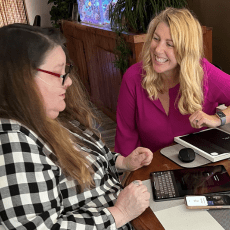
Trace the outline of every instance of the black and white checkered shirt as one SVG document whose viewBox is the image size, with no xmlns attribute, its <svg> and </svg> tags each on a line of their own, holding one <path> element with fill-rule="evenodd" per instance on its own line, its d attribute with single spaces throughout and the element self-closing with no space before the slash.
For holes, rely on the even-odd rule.
<svg viewBox="0 0 230 230">
<path fill-rule="evenodd" d="M 114 205 L 117 197 L 122 188 L 120 184 L 117 171 L 115 167 L 115 161 L 118 155 L 110 151 L 101 141 L 97 136 L 86 129 L 79 124 L 75 123 L 82 131 L 81 138 L 89 147 L 83 149 L 91 154 L 87 157 L 95 170 L 94 179 L 96 186 L 91 190 L 86 190 L 82 193 L 77 193 L 76 186 L 76 182 L 72 180 L 67 180 L 62 170 L 55 162 L 56 157 L 49 148 L 35 133 L 16 121 L 5 119 L 0 119 L 0 224 L 6 229 L 40 229 L 44 230 L 57 229 L 71 229 L 88 230 L 99 229 L 103 230 L 108 229 L 117 229 L 113 217 L 106 207 Z M 131 224 L 127 224 L 119 229 L 132 229 Z"/>
</svg>

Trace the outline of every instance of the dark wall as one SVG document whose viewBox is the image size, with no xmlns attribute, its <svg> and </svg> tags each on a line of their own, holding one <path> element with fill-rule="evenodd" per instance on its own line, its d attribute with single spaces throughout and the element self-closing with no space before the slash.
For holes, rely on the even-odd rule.
<svg viewBox="0 0 230 230">
<path fill-rule="evenodd" d="M 230 74 L 230 0 L 187 0 L 189 7 L 197 16 L 201 24 L 205 26 L 213 28 L 213 64 L 221 66 L 224 72 Z"/>
</svg>

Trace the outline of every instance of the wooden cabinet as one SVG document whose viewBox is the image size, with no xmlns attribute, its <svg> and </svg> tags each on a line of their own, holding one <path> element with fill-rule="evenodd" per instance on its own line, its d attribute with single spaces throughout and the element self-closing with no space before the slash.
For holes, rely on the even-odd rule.
<svg viewBox="0 0 230 230">
<path fill-rule="evenodd" d="M 68 21 L 62 21 L 62 27 L 63 33 L 67 40 L 67 47 L 70 57 L 78 68 L 78 71 L 83 83 L 88 91 L 90 95 L 92 102 L 115 121 L 116 119 L 116 107 L 119 90 L 122 79 L 120 71 L 114 67 L 113 61 L 115 60 L 114 50 L 116 43 L 116 34 L 108 28 L 104 28 L 81 23 L 79 23 Z M 125 38 L 132 50 L 132 55 L 130 58 L 130 65 L 140 61 L 140 55 L 143 44 L 145 40 L 145 34 L 138 35 L 129 33 L 124 35 Z M 212 63 L 212 28 L 203 27 L 205 51 L 205 57 Z"/>
</svg>

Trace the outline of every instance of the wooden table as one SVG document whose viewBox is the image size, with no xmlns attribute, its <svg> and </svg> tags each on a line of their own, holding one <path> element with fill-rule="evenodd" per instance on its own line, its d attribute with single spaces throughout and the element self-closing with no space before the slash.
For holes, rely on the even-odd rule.
<svg viewBox="0 0 230 230">
<path fill-rule="evenodd" d="M 157 171 L 162 171 L 174 169 L 179 169 L 183 167 L 181 167 L 162 155 L 159 150 L 154 153 L 153 159 L 150 165 L 146 167 L 141 168 L 135 171 L 130 173 L 126 180 L 125 185 L 129 185 L 132 181 L 137 180 L 145 180 L 150 179 L 150 172 Z M 136 230 L 164 230 L 163 226 L 161 224 L 152 211 L 149 206 L 148 210 L 147 208 L 144 213 L 137 218 L 132 221 L 132 224 Z M 210 163 L 209 165 L 217 165 L 223 164 L 230 175 L 230 161 L 228 160 L 225 160 L 214 163 Z"/>
</svg>

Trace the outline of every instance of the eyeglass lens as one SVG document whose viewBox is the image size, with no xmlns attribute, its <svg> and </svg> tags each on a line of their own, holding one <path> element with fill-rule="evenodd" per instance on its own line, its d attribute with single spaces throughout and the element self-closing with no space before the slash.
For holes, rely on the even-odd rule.
<svg viewBox="0 0 230 230">
<path fill-rule="evenodd" d="M 63 80 L 62 85 L 64 85 L 65 81 L 69 75 L 71 71 L 72 67 L 72 65 L 71 64 L 67 64 L 65 68 L 65 73 L 67 73 L 63 76 Z"/>
</svg>

